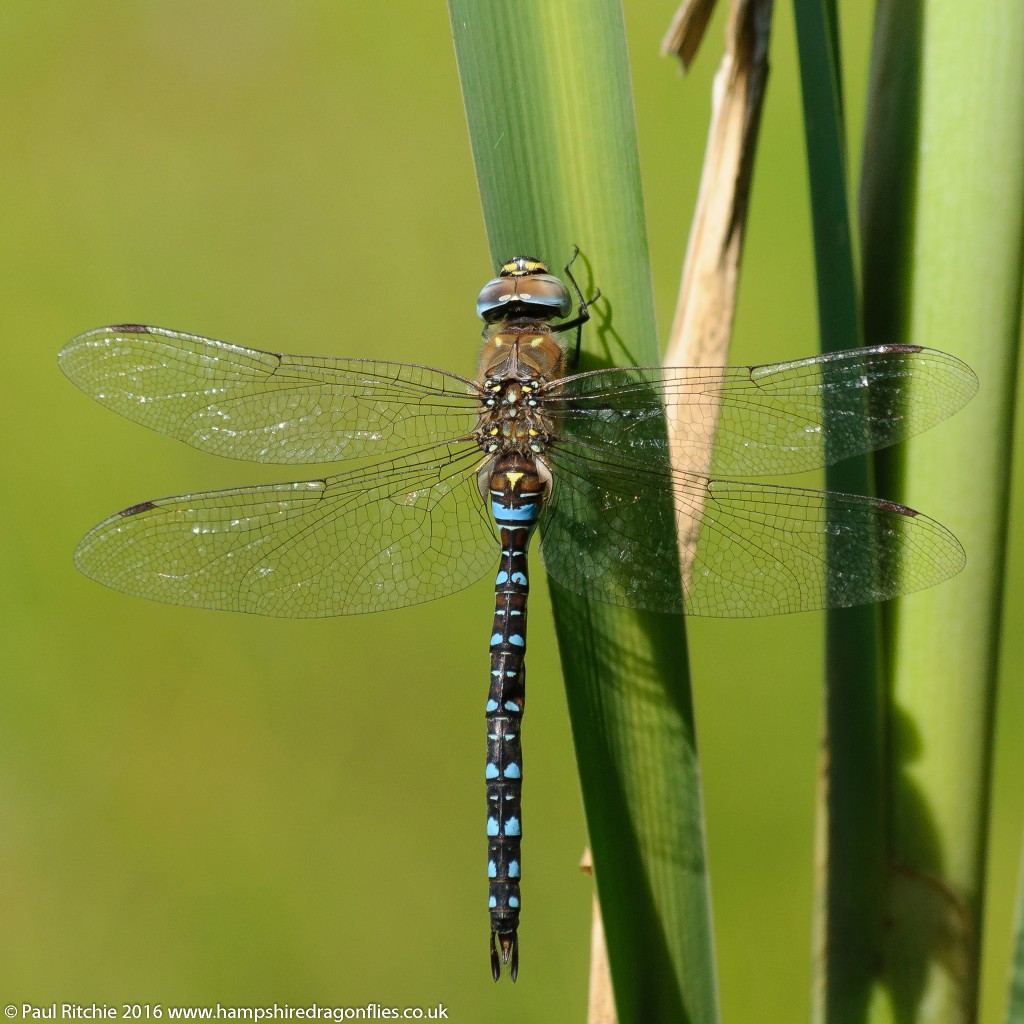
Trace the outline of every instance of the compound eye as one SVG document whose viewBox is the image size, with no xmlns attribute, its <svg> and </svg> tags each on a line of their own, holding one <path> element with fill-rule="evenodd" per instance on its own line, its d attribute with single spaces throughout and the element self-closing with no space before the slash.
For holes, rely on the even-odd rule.
<svg viewBox="0 0 1024 1024">
<path fill-rule="evenodd" d="M 476 307 L 478 317 L 488 322 L 498 319 L 504 314 L 505 308 L 516 296 L 515 281 L 507 278 L 496 278 L 488 282 L 481 291 L 478 297 Z"/>
<path fill-rule="evenodd" d="M 538 310 L 542 310 L 544 318 L 565 317 L 571 312 L 572 306 L 571 297 L 565 285 L 559 278 L 545 274 L 535 275 L 522 279 L 519 286 L 522 300 Z M 521 293 L 528 293 L 528 298 Z"/>
<path fill-rule="evenodd" d="M 535 273 L 527 273 L 514 276 L 500 277 L 487 282 L 477 298 L 477 315 L 487 323 L 492 323 L 513 315 L 546 320 L 566 316 L 571 312 L 572 302 L 568 290 L 561 280 L 549 274 Z"/>
</svg>

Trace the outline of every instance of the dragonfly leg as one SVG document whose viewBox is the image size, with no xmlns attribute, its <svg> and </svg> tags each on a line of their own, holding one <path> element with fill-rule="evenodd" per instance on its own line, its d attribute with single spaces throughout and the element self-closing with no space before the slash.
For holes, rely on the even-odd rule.
<svg viewBox="0 0 1024 1024">
<path fill-rule="evenodd" d="M 552 331 L 558 333 L 576 328 L 577 334 L 575 348 L 569 363 L 570 370 L 575 370 L 578 364 L 581 345 L 582 327 L 590 319 L 589 306 L 597 301 L 602 296 L 599 288 L 589 301 L 585 298 L 579 285 L 571 271 L 571 267 L 581 251 L 578 246 L 574 246 L 574 253 L 564 269 L 567 278 L 576 294 L 577 300 L 577 315 L 570 320 L 552 327 Z"/>
</svg>

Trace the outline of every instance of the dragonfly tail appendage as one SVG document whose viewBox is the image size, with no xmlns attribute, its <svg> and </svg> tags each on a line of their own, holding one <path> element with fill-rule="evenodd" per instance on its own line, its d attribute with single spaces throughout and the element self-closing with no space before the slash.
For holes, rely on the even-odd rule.
<svg viewBox="0 0 1024 1024">
<path fill-rule="evenodd" d="M 499 980 L 501 973 L 501 964 L 503 963 L 509 966 L 509 973 L 513 982 L 517 981 L 518 972 L 518 936 L 516 932 L 498 933 L 492 930 L 490 942 L 492 976 L 495 982 Z"/>
</svg>

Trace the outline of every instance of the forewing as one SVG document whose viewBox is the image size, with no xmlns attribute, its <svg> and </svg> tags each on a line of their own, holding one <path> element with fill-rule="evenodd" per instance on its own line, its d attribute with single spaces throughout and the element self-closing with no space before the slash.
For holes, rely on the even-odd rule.
<svg viewBox="0 0 1024 1024">
<path fill-rule="evenodd" d="M 702 475 L 781 475 L 819 468 L 851 456 L 892 445 L 925 430 L 956 412 L 975 394 L 978 380 L 967 365 L 946 353 L 914 346 L 878 346 L 759 366 L 719 368 L 631 368 L 600 370 L 552 382 L 543 393 L 544 405 L 555 420 L 557 435 L 571 442 L 617 451 L 656 469 L 664 457 L 666 438 L 670 438 L 677 467 Z"/>
<path fill-rule="evenodd" d="M 567 589 L 611 603 L 657 611 L 724 617 L 759 616 L 878 602 L 929 587 L 958 573 L 964 564 L 964 553 L 955 537 L 940 524 L 902 505 L 867 497 L 701 477 L 663 467 L 660 471 L 559 448 L 546 455 L 555 483 L 541 522 L 542 554 L 547 571 Z M 692 526 L 681 573 L 676 528 L 680 518 Z"/>
<path fill-rule="evenodd" d="M 410 364 L 277 354 L 156 327 L 122 325 L 95 329 L 74 339 L 60 352 L 60 368 L 86 394 L 129 419 L 214 454 L 248 461 L 297 464 L 337 461 L 374 453 L 395 452 L 464 437 L 474 428 L 480 392 L 471 381 L 432 368 Z"/>
<path fill-rule="evenodd" d="M 325 479 L 250 487 L 165 498 L 136 505 L 100 523 L 80 542 L 75 562 L 86 575 L 123 593 L 168 603 L 285 617 L 306 618 L 386 610 L 427 601 L 464 589 L 496 565 L 499 547 L 477 488 L 476 469 L 483 457 L 475 445 L 447 446 Z"/>
</svg>

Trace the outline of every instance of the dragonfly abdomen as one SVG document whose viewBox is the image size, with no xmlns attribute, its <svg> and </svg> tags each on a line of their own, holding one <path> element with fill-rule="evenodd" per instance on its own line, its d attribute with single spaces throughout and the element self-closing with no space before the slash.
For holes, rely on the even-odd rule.
<svg viewBox="0 0 1024 1024">
<path fill-rule="evenodd" d="M 498 456 L 490 474 L 489 487 L 490 508 L 501 537 L 501 558 L 495 586 L 495 613 L 490 643 L 490 685 L 486 708 L 487 738 L 486 771 L 489 898 L 492 975 L 498 981 L 501 962 L 508 964 L 513 981 L 518 973 L 518 947 L 517 930 L 519 925 L 522 827 L 521 798 L 523 765 L 520 728 L 525 702 L 525 664 L 527 601 L 529 589 L 527 549 L 545 497 L 545 487 L 532 460 L 516 452 Z"/>
</svg>

